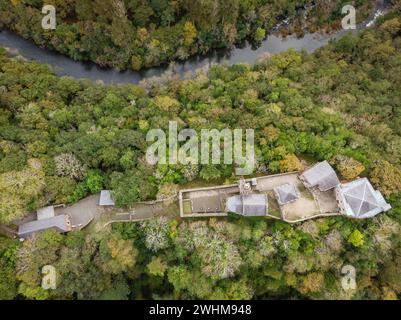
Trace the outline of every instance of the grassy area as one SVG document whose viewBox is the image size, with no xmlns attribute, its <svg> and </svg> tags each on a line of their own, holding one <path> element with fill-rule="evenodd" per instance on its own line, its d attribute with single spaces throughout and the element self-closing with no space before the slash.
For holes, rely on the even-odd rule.
<svg viewBox="0 0 401 320">
<path fill-rule="evenodd" d="M 301 184 L 302 185 L 297 186 L 301 197 L 308 198 L 306 199 L 314 200 L 314 198 L 312 194 L 305 186 Z"/>
<path fill-rule="evenodd" d="M 185 199 L 187 200 L 183 200 L 183 213 L 186 214 L 191 214 L 192 212 L 191 203 L 189 199 Z"/>
<path fill-rule="evenodd" d="M 268 191 L 267 194 L 269 207 L 268 210 L 268 214 L 278 218 L 281 218 L 281 211 L 278 203 L 275 197 L 274 192 L 275 191 Z"/>
</svg>

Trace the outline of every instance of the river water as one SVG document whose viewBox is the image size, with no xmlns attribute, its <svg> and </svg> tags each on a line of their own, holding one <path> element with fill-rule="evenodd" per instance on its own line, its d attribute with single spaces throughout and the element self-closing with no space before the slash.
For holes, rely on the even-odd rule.
<svg viewBox="0 0 401 320">
<path fill-rule="evenodd" d="M 91 62 L 83 62 L 75 61 L 67 57 L 43 48 L 37 47 L 34 43 L 19 36 L 7 30 L 0 31 L 0 46 L 6 47 L 18 50 L 18 53 L 27 59 L 50 65 L 57 75 L 62 76 L 71 76 L 75 78 L 82 79 L 100 80 L 107 84 L 112 83 L 132 83 L 136 84 L 143 80 L 155 77 L 159 77 L 167 72 L 171 72 L 171 67 L 165 66 L 151 68 L 139 71 L 134 71 L 130 70 L 121 72 L 117 70 L 102 68 Z M 229 65 L 240 63 L 246 63 L 253 64 L 262 56 L 268 54 L 274 54 L 282 52 L 292 48 L 296 50 L 304 50 L 308 52 L 312 52 L 325 45 L 332 39 L 339 39 L 349 32 L 355 32 L 355 30 L 342 30 L 329 35 L 323 35 L 315 33 L 308 33 L 300 39 L 295 36 L 289 36 L 285 38 L 274 34 L 268 35 L 266 39 L 262 41 L 260 46 L 256 49 L 247 41 L 242 48 L 235 48 L 231 50 L 215 50 L 207 55 L 193 57 L 183 62 L 175 62 L 173 65 L 174 72 L 180 77 L 189 76 L 197 70 L 217 64 L 222 63 Z M 375 19 L 382 14 L 386 8 L 385 4 L 378 7 L 368 20 L 357 26 L 357 30 L 361 30 L 374 24 Z"/>
</svg>

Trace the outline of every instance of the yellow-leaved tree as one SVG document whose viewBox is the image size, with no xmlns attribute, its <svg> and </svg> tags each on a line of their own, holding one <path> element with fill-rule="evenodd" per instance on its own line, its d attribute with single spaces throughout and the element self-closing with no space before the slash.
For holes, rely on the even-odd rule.
<svg viewBox="0 0 401 320">
<path fill-rule="evenodd" d="M 28 163 L 28 165 L 24 170 L 18 171 L 12 171 L 6 172 L 0 175 L 0 222 L 4 223 L 8 223 L 16 219 L 22 218 L 29 210 L 28 206 L 33 203 L 39 201 L 40 195 L 44 188 L 45 187 L 44 176 L 40 163 L 36 160 L 31 159 Z"/>
<path fill-rule="evenodd" d="M 283 173 L 288 172 L 299 171 L 303 170 L 304 167 L 300 160 L 293 154 L 287 154 L 280 162 L 280 171 Z"/>
<path fill-rule="evenodd" d="M 372 183 L 387 197 L 395 193 L 401 192 L 401 170 L 393 165 L 389 162 L 384 160 L 379 160 L 375 165 L 373 170 L 370 175 Z"/>
<path fill-rule="evenodd" d="M 342 177 L 348 180 L 350 180 L 354 179 L 362 173 L 365 169 L 365 168 L 362 163 L 350 157 L 343 155 L 336 155 L 333 159 L 332 161 L 335 165 L 338 171 Z"/>
</svg>

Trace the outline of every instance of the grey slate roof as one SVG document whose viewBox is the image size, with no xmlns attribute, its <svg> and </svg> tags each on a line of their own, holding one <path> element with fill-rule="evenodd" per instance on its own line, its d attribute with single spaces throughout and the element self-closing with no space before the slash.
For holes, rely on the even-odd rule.
<svg viewBox="0 0 401 320">
<path fill-rule="evenodd" d="M 323 161 L 316 164 L 310 168 L 304 171 L 300 176 L 301 180 L 303 180 L 308 186 L 313 187 L 317 186 L 320 191 L 326 191 L 338 186 L 340 182 L 335 171 L 334 170 L 327 161 Z"/>
<path fill-rule="evenodd" d="M 268 206 L 267 196 L 264 194 L 251 194 L 243 196 L 238 195 L 227 198 L 226 206 L 228 211 L 239 214 L 245 216 L 265 216 L 267 212 Z"/>
<path fill-rule="evenodd" d="M 36 232 L 42 231 L 50 229 L 54 229 L 60 232 L 66 232 L 71 231 L 71 223 L 68 215 L 58 215 L 50 218 L 28 222 L 19 226 L 18 234 L 20 238 L 25 238 L 32 234 Z"/>
<path fill-rule="evenodd" d="M 287 183 L 274 188 L 274 193 L 275 191 L 276 198 L 279 204 L 282 205 L 296 201 L 299 197 L 299 195 L 298 191 L 294 185 L 292 184 Z"/>
<path fill-rule="evenodd" d="M 112 195 L 110 190 L 102 190 L 100 194 L 99 205 L 102 206 L 114 206 L 115 204 L 114 199 L 113 201 Z"/>
<path fill-rule="evenodd" d="M 392 208 L 385 200 L 379 191 L 375 190 L 367 178 L 362 178 L 346 184 L 340 185 L 337 189 L 338 200 L 342 202 L 346 215 L 358 218 L 369 218 L 374 216 L 383 211 L 387 211 Z"/>
</svg>

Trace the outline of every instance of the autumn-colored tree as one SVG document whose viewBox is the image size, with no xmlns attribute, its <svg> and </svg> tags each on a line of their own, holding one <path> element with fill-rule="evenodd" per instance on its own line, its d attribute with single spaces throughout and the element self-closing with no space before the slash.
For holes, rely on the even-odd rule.
<svg viewBox="0 0 401 320">
<path fill-rule="evenodd" d="M 168 96 L 157 96 L 154 102 L 157 108 L 161 109 L 162 111 L 171 112 L 176 112 L 178 111 L 180 107 L 180 103 L 174 98 L 172 98 Z"/>
<path fill-rule="evenodd" d="M 197 35 L 197 31 L 196 28 L 192 22 L 186 21 L 188 22 L 185 22 L 183 30 L 184 41 L 184 45 L 186 46 L 190 46 L 193 42 Z"/>
<path fill-rule="evenodd" d="M 126 240 L 122 239 L 115 235 L 110 236 L 112 237 L 102 240 L 100 247 L 100 253 L 102 260 L 101 266 L 104 271 L 116 274 L 127 271 L 133 268 L 136 262 L 136 258 L 138 254 L 138 250 L 133 246 L 132 240 Z"/>
<path fill-rule="evenodd" d="M 285 172 L 301 171 L 304 167 L 300 160 L 293 154 L 289 154 L 285 156 L 284 157 L 280 162 L 280 171 L 284 173 Z"/>
<path fill-rule="evenodd" d="M 390 20 L 385 21 L 380 27 L 380 29 L 391 34 L 391 35 L 395 35 L 401 31 L 401 22 L 399 18 L 398 17 Z"/>
<path fill-rule="evenodd" d="M 384 160 L 379 160 L 381 161 L 376 162 L 373 170 L 370 175 L 372 183 L 387 197 L 395 193 L 401 192 L 401 170 L 393 165 L 389 162 Z"/>
<path fill-rule="evenodd" d="M 401 294 L 401 278 L 399 274 L 399 268 L 397 267 L 401 261 L 401 256 L 398 255 L 393 258 L 388 260 L 384 263 L 384 267 L 380 273 L 380 277 L 384 284 L 399 294 L 400 292 Z"/>
<path fill-rule="evenodd" d="M 45 186 L 44 174 L 41 168 L 37 168 L 30 166 L 21 171 L 11 171 L 1 174 L 0 175 L 0 222 L 7 223 L 11 222 L 12 220 L 21 218 L 29 212 L 28 206 L 34 201 L 38 199 Z"/>
<path fill-rule="evenodd" d="M 274 143 L 279 138 L 280 134 L 280 130 L 277 128 L 273 126 L 269 126 L 265 128 L 264 127 L 263 133 L 264 131 L 264 135 L 263 138 L 270 144 Z"/>
<path fill-rule="evenodd" d="M 58 258 L 58 253 L 63 239 L 62 235 L 55 231 L 49 230 L 38 234 L 34 235 L 25 241 L 16 254 L 17 258 L 16 265 L 16 277 L 21 283 L 19 287 L 19 292 L 30 299 L 47 299 L 55 293 L 48 290 L 44 290 L 41 286 L 42 275 L 41 272 L 43 266 L 48 265 L 54 265 Z"/>
<path fill-rule="evenodd" d="M 313 272 L 308 274 L 304 277 L 300 288 L 300 292 L 304 294 L 313 294 L 318 293 L 321 289 L 322 291 L 324 280 L 324 275 L 318 272 Z"/>
<path fill-rule="evenodd" d="M 346 179 L 349 180 L 355 179 L 357 177 L 365 170 L 365 167 L 358 161 L 350 157 L 343 155 L 336 155 L 332 160 L 341 176 Z"/>
</svg>

